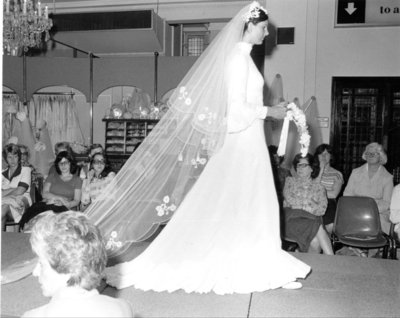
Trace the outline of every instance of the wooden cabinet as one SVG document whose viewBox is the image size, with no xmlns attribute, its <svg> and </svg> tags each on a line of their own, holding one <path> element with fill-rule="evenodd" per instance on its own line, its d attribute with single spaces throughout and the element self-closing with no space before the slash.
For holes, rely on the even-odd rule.
<svg viewBox="0 0 400 318">
<path fill-rule="evenodd" d="M 147 136 L 155 126 L 159 120 L 141 119 L 102 119 L 105 123 L 105 150 L 108 158 L 114 170 L 118 172 L 129 157 Z"/>
<path fill-rule="evenodd" d="M 331 136 L 330 144 L 334 147 L 336 154 L 336 166 L 343 174 L 346 180 L 353 169 L 365 163 L 361 157 L 366 145 L 372 142 L 377 142 L 383 145 L 388 155 L 388 160 L 386 167 L 389 172 L 393 174 L 394 169 L 400 165 L 400 149 L 398 145 L 400 134 L 400 78 L 395 77 L 391 78 L 386 78 L 382 77 L 374 78 L 366 77 L 364 78 L 342 77 L 333 78 L 333 98 Z"/>
</svg>

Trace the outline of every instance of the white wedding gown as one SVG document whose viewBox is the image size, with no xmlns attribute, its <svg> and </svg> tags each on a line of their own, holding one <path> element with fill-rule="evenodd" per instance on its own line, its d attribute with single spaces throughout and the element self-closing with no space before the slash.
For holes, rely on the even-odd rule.
<svg viewBox="0 0 400 318">
<path fill-rule="evenodd" d="M 229 101 L 228 132 L 223 147 L 209 161 L 200 177 L 183 201 L 166 227 L 142 254 L 133 260 L 106 269 L 107 283 L 118 288 L 133 286 L 138 289 L 171 292 L 181 289 L 189 293 L 193 292 L 206 293 L 212 291 L 218 294 L 247 293 L 277 288 L 294 281 L 298 278 L 305 278 L 310 271 L 310 267 L 281 249 L 279 209 L 263 127 L 263 119 L 265 112 L 262 93 L 264 81 L 250 57 L 251 45 L 243 42 L 237 44 L 229 59 L 226 72 Z"/>
</svg>

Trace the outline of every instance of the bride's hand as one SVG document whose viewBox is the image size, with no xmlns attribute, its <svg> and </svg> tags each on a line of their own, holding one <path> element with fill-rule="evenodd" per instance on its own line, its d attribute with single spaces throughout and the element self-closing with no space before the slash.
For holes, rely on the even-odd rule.
<svg viewBox="0 0 400 318">
<path fill-rule="evenodd" d="M 281 119 L 285 118 L 287 109 L 286 107 L 288 104 L 288 102 L 282 102 L 274 106 L 269 107 L 267 114 L 267 117 L 272 117 L 277 119 Z"/>
</svg>

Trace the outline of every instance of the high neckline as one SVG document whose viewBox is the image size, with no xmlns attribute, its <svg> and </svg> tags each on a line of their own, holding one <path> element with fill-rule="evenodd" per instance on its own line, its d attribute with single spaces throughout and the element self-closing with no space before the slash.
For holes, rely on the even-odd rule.
<svg viewBox="0 0 400 318">
<path fill-rule="evenodd" d="M 252 50 L 253 44 L 252 44 L 248 42 L 241 41 L 237 43 L 239 44 L 238 45 L 245 50 L 249 52 Z"/>
</svg>

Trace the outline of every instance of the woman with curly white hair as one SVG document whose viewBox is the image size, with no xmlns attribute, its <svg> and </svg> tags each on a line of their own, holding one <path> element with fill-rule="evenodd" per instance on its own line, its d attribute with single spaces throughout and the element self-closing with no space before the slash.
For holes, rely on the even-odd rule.
<svg viewBox="0 0 400 318">
<path fill-rule="evenodd" d="M 40 215 L 32 229 L 30 241 L 34 252 L 38 257 L 38 262 L 32 274 L 37 277 L 44 296 L 51 297 L 51 301 L 45 305 L 26 312 L 22 317 L 133 317 L 131 306 L 125 300 L 117 299 L 104 295 L 100 295 L 96 288 L 100 284 L 107 261 L 106 250 L 99 231 L 87 218 L 83 213 L 72 211 L 57 214 L 50 211 Z"/>
<path fill-rule="evenodd" d="M 385 233 L 389 233 L 390 229 L 389 211 L 393 187 L 393 177 L 384 167 L 387 161 L 387 156 L 381 144 L 374 142 L 367 145 L 362 155 L 362 159 L 366 161 L 366 163 L 360 167 L 353 169 L 344 192 L 343 196 L 366 196 L 371 197 L 376 201 L 380 215 L 382 229 Z"/>
</svg>

